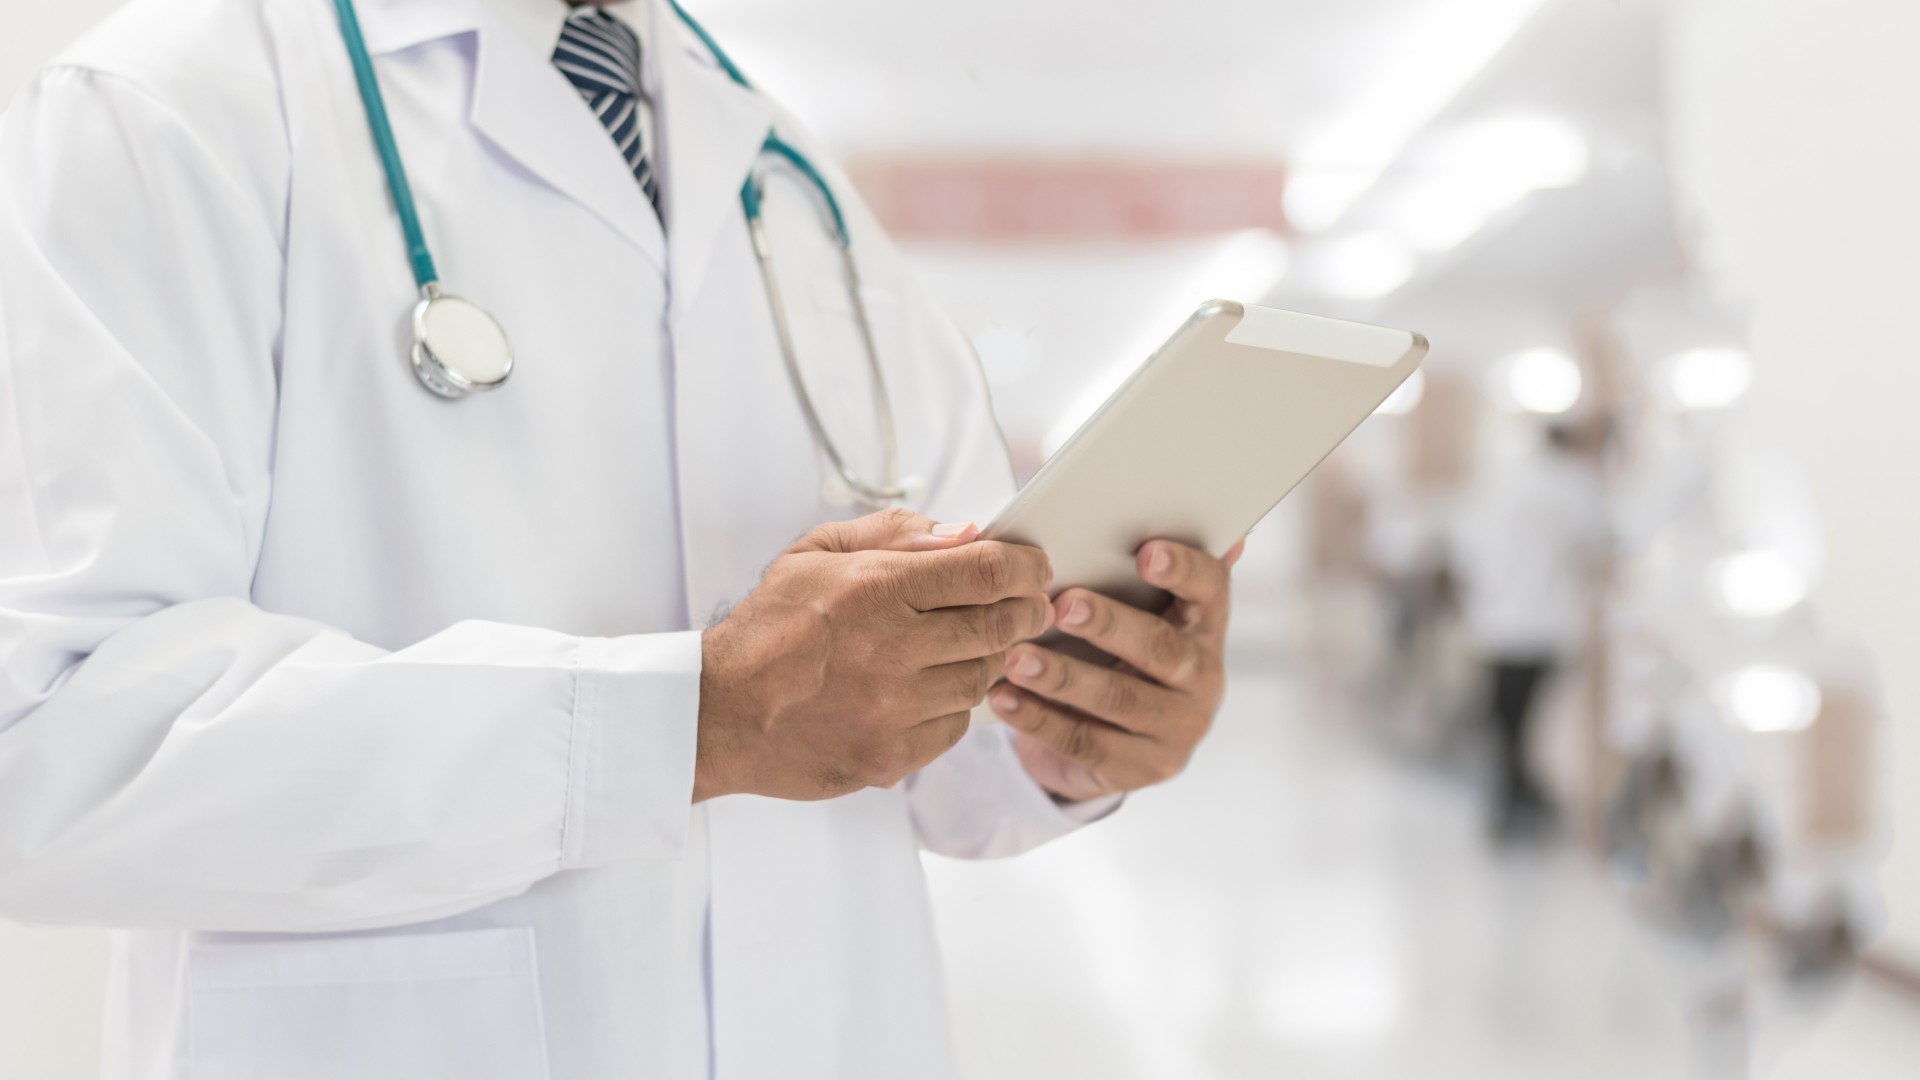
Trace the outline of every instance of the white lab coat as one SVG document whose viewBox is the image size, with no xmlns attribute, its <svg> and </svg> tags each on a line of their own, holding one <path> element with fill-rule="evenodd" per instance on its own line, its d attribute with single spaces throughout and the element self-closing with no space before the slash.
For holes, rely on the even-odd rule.
<svg viewBox="0 0 1920 1080">
<path fill-rule="evenodd" d="M 1524 456 L 1495 465 L 1463 508 L 1452 537 L 1462 580 L 1464 621 L 1471 641 L 1485 657 L 1507 660 L 1553 660 L 1569 656 L 1585 638 L 1598 571 L 1610 532 L 1604 489 L 1596 466 L 1565 452 L 1538 448 Z"/>
<path fill-rule="evenodd" d="M 516 341 L 520 365 L 504 390 L 452 404 L 426 394 L 404 364 L 413 283 L 328 0 L 138 0 L 30 84 L 0 124 L 0 916 L 118 928 L 107 1018 L 109 1080 L 580 1080 L 943 1077 L 953 1070 L 919 850 L 983 857 L 1019 851 L 1077 826 L 1022 773 L 1001 727 L 985 725 L 903 786 L 812 804 L 733 796 L 690 808 L 700 657 L 697 629 L 749 591 L 776 552 L 817 521 L 851 515 L 823 498 L 822 469 L 782 365 L 736 194 L 776 110 L 719 72 L 661 0 L 652 0 L 650 54 L 669 243 L 601 126 L 547 59 L 563 15 L 558 0 L 359 0 L 361 16 L 444 278 L 497 315 Z M 905 471 L 926 478 L 922 511 L 946 521 L 989 515 L 1012 485 L 980 372 L 954 329 L 912 289 L 894 252 L 836 175 L 870 286 Z M 798 292 L 806 335 L 851 342 L 851 325 L 829 289 Z"/>
</svg>

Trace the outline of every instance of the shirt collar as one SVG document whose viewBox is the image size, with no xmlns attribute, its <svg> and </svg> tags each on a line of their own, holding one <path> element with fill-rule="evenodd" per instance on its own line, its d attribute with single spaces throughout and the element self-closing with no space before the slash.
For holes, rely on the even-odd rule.
<svg viewBox="0 0 1920 1080">
<path fill-rule="evenodd" d="M 371 53 L 376 55 L 401 50 L 445 35 L 474 30 L 483 21 L 501 30 L 538 56 L 550 56 L 571 8 L 564 0 L 357 0 Z M 643 55 L 649 45 L 652 19 L 649 0 L 618 0 L 600 6 L 632 28 L 642 43 Z"/>
<path fill-rule="evenodd" d="M 504 28 L 529 47 L 543 55 L 550 54 L 560 37 L 564 22 L 573 9 L 565 0 L 483 0 L 494 12 Z M 649 5 L 647 0 L 619 0 L 598 5 L 609 14 L 624 21 L 639 38 L 644 53 L 649 43 Z"/>
</svg>

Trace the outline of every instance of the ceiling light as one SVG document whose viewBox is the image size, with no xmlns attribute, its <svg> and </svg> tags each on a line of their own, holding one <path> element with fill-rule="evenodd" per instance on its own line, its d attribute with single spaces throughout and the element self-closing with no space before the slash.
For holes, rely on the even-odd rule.
<svg viewBox="0 0 1920 1080">
<path fill-rule="evenodd" d="M 1402 244 L 1383 231 L 1353 236 L 1326 244 L 1317 251 L 1315 261 L 1317 283 L 1322 291 L 1330 296 L 1359 300 L 1379 298 L 1396 290 L 1411 277 L 1415 267 L 1414 255 Z"/>
<path fill-rule="evenodd" d="M 1727 347 L 1690 349 L 1674 356 L 1668 363 L 1666 384 L 1674 400 L 1684 410 L 1708 410 L 1726 408 L 1742 398 L 1752 384 L 1754 374 L 1752 357 L 1742 349 Z"/>
<path fill-rule="evenodd" d="M 1432 179 L 1393 199 L 1385 209 L 1385 216 L 1393 230 L 1418 252 L 1432 254 L 1451 250 L 1479 231 L 1501 207 L 1492 205 L 1483 186 L 1472 178 L 1446 177 Z"/>
<path fill-rule="evenodd" d="M 1375 414 L 1396 415 L 1408 413 L 1418 405 L 1424 396 L 1425 382 L 1424 370 L 1416 369 L 1375 410 Z"/>
<path fill-rule="evenodd" d="M 1415 163 L 1410 187 L 1386 203 L 1385 216 L 1397 233 L 1419 252 L 1436 253 L 1452 249 L 1482 229 L 1492 218 L 1540 189 L 1566 186 L 1578 181 L 1585 173 L 1588 155 L 1585 137 L 1573 125 L 1549 117 L 1520 115 L 1482 121 L 1437 137 Z"/>
<path fill-rule="evenodd" d="M 1295 226 L 1312 232 L 1329 228 L 1372 186 L 1418 132 L 1471 82 L 1541 7 L 1543 0 L 1463 0 L 1421 6 L 1415 16 L 1397 22 L 1398 33 L 1374 54 L 1374 69 L 1381 77 L 1352 108 L 1304 141 L 1293 156 L 1294 175 L 1287 188 L 1286 209 Z"/>
<path fill-rule="evenodd" d="M 1577 361 L 1562 350 L 1550 348 L 1537 348 L 1520 353 L 1508 361 L 1506 387 L 1512 402 L 1526 411 L 1546 415 L 1555 415 L 1567 412 L 1579 399 L 1582 389 L 1582 375 Z"/>
<path fill-rule="evenodd" d="M 1720 703 L 1740 726 L 1755 732 L 1791 732 L 1805 729 L 1817 718 L 1821 705 L 1821 691 L 1811 677 L 1796 669 L 1774 665 L 1756 664 L 1740 668 L 1722 678 L 1716 688 Z"/>
<path fill-rule="evenodd" d="M 1722 603 L 1734 614 L 1755 618 L 1765 618 L 1781 614 L 1801 603 L 1808 596 L 1809 582 L 1798 566 L 1777 551 L 1763 549 L 1741 552 L 1717 562 L 1713 569 L 1713 580 Z"/>
<path fill-rule="evenodd" d="M 1580 129 L 1562 119 L 1539 114 L 1513 114 L 1478 121 L 1436 136 L 1432 149 L 1421 156 L 1420 168 L 1450 175 L 1480 177 L 1488 190 L 1525 191 L 1570 186 L 1585 176 L 1589 154 L 1587 142 Z"/>
</svg>

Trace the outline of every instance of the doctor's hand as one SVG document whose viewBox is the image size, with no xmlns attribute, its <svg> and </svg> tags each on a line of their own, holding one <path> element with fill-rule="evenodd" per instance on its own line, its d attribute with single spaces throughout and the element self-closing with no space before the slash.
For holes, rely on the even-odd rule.
<svg viewBox="0 0 1920 1080">
<path fill-rule="evenodd" d="M 973 525 L 944 526 L 910 512 L 897 510 L 820 526 L 792 546 L 771 565 L 754 591 L 704 634 L 694 801 L 737 792 L 803 800 L 830 798 L 871 786 L 891 786 L 951 748 L 968 730 L 968 714 L 1000 677 L 1005 649 L 1046 630 L 1053 616 L 1044 591 L 1052 575 L 1046 555 L 1032 547 L 978 540 Z"/>
<path fill-rule="evenodd" d="M 1152 614 L 1083 589 L 1066 589 L 1053 602 L 1059 630 L 1086 641 L 1121 661 L 1117 667 L 1085 661 L 1030 643 L 1013 647 L 1006 659 L 1005 684 L 995 688 L 988 700 L 994 712 L 1015 730 L 1015 749 L 1026 771 L 1042 787 L 1062 798 L 1076 801 L 1137 789 L 1168 780 L 1181 771 L 1209 727 L 1226 689 L 1222 656 L 1229 611 L 1229 570 L 1243 552 L 1244 540 L 1219 559 L 1179 543 L 1155 540 L 1137 553 L 1137 571 L 1145 582 L 1173 594 L 1174 601 L 1164 614 Z"/>
</svg>

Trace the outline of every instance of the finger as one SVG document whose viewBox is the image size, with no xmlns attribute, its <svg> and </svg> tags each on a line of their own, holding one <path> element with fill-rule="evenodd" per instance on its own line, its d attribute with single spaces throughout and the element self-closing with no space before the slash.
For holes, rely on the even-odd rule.
<svg viewBox="0 0 1920 1080">
<path fill-rule="evenodd" d="M 1246 540 L 1244 536 L 1232 546 L 1221 558 L 1222 562 L 1230 571 L 1244 555 Z"/>
<path fill-rule="evenodd" d="M 1004 673 L 1007 681 L 1023 689 L 1136 734 L 1153 735 L 1167 729 L 1180 703 L 1177 693 L 1133 675 L 1071 657 L 1037 645 L 1023 644 L 1008 652 Z"/>
<path fill-rule="evenodd" d="M 924 767 L 944 754 L 966 735 L 970 724 L 970 711 L 958 711 L 920 723 L 905 733 L 901 765 L 878 786 L 891 787 L 912 773 Z"/>
<path fill-rule="evenodd" d="M 1152 614 L 1083 589 L 1069 589 L 1055 599 L 1053 607 L 1061 631 L 1089 642 L 1142 674 L 1166 686 L 1181 689 L 1190 688 L 1207 671 L 1207 654 L 1197 639 L 1160 615 Z"/>
<path fill-rule="evenodd" d="M 1000 654 L 928 668 L 916 674 L 910 681 L 911 692 L 921 715 L 938 716 L 971 709 L 982 702 L 993 685 L 999 681 L 1003 673 L 1004 659 Z"/>
<path fill-rule="evenodd" d="M 1009 726 L 1015 755 L 1025 773 L 1044 790 L 1057 797 L 1075 801 L 1083 801 L 1114 793 L 1115 787 L 1095 770 L 1080 762 L 1068 759 L 1034 737 Z"/>
<path fill-rule="evenodd" d="M 1172 541 L 1154 540 L 1142 546 L 1136 557 L 1137 569 L 1143 581 L 1171 593 L 1187 606 L 1192 629 L 1211 635 L 1224 633 L 1227 617 L 1229 586 L 1229 572 L 1225 562 L 1189 546 Z"/>
<path fill-rule="evenodd" d="M 992 691 L 988 701 L 993 712 L 1010 726 L 1097 773 L 1110 784 L 1123 789 L 1135 786 L 1143 771 L 1139 763 L 1151 754 L 1151 745 L 1145 738 L 1076 712 L 1023 689 L 1004 684 Z"/>
<path fill-rule="evenodd" d="M 817 551 L 844 553 L 871 550 L 913 552 L 949 549 L 971 543 L 978 535 L 978 528 L 970 522 L 941 523 L 904 508 L 896 508 L 845 521 L 825 523 L 812 530 L 793 545 L 788 552 Z"/>
<path fill-rule="evenodd" d="M 916 631 L 926 643 L 915 650 L 933 664 L 947 663 L 1000 654 L 1016 643 L 1038 637 L 1053 625 L 1054 608 L 1041 596 L 1021 596 L 1006 599 L 990 605 L 948 608 L 920 614 Z"/>
<path fill-rule="evenodd" d="M 994 541 L 975 541 L 962 547 L 893 557 L 892 567 L 905 600 L 916 610 L 931 611 L 949 607 L 987 605 L 1014 596 L 1042 596 L 1051 578 L 1051 566 L 1039 548 Z"/>
</svg>

